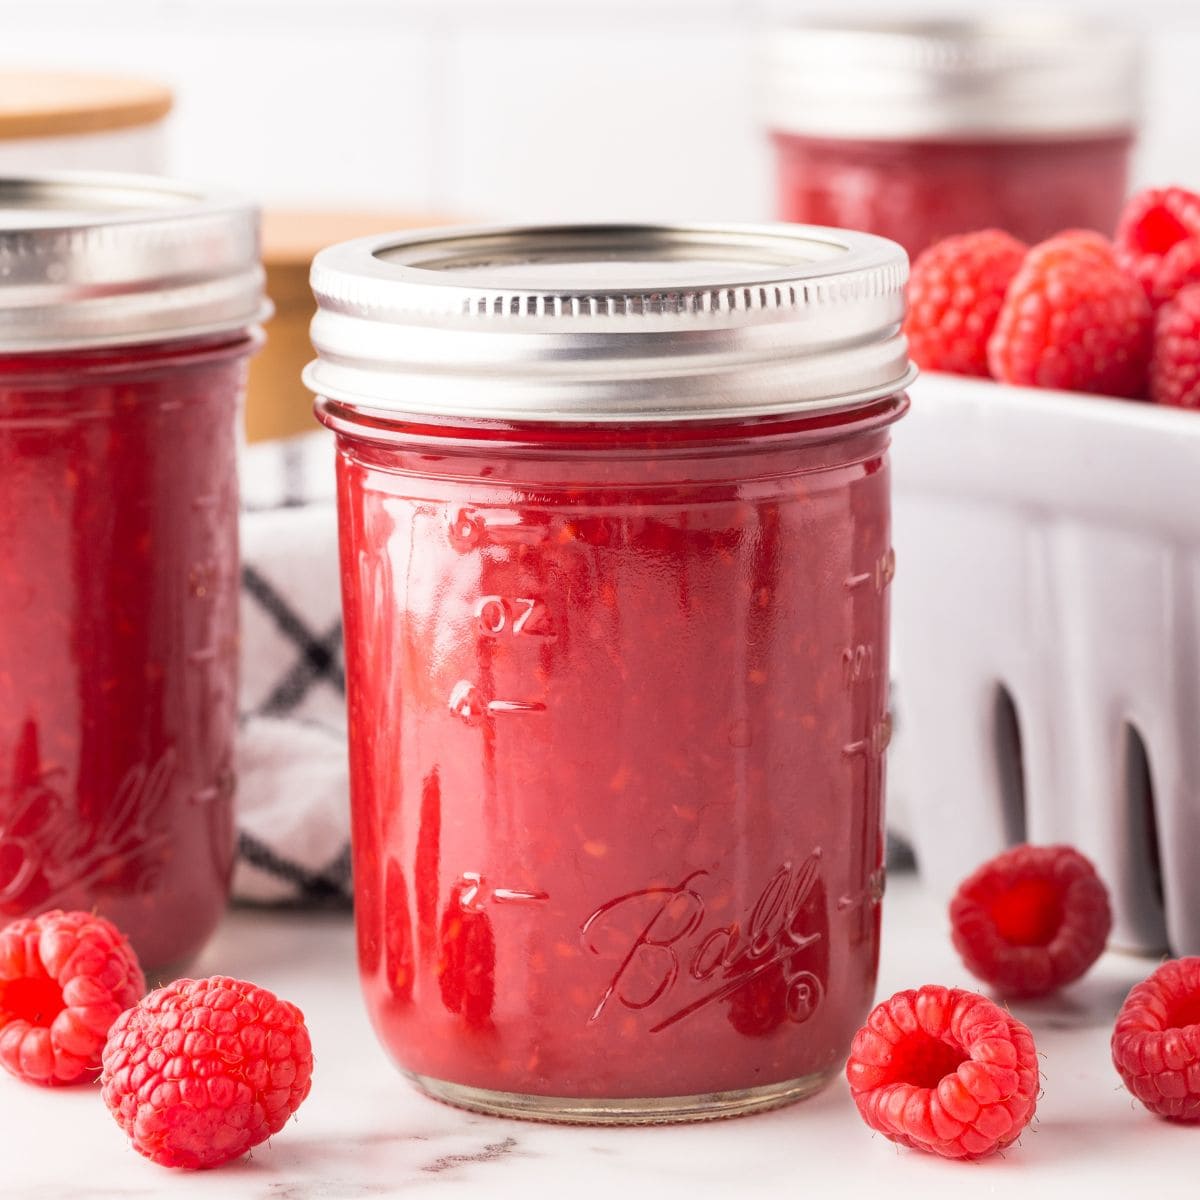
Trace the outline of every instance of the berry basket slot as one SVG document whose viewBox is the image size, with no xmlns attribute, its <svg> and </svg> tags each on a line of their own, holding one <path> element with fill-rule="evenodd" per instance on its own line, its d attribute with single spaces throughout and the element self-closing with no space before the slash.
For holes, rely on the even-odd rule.
<svg viewBox="0 0 1200 1200">
<path fill-rule="evenodd" d="M 1195 871 L 1194 848 L 1200 844 L 1200 503 L 1200 414 L 1096 397 L 1035 390 L 931 373 L 914 385 L 911 417 L 895 429 L 895 542 L 898 566 L 894 597 L 896 735 L 891 752 L 892 826 L 912 841 L 923 876 L 945 896 L 980 862 L 1017 841 L 1070 842 L 1093 860 L 1114 896 L 1114 946 L 1142 952 L 1200 953 L 1200 872 Z"/>
</svg>

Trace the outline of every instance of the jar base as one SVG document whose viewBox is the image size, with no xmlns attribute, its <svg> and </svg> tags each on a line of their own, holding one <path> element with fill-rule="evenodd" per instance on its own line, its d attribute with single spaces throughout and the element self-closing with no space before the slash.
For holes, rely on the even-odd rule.
<svg viewBox="0 0 1200 1200">
<path fill-rule="evenodd" d="M 747 1089 L 656 1098 L 569 1098 L 502 1092 L 463 1085 L 406 1072 L 410 1080 L 431 1098 L 467 1110 L 496 1116 L 555 1123 L 595 1125 L 637 1125 L 693 1122 L 736 1117 L 781 1107 L 806 1098 L 820 1090 L 838 1072 L 834 1070 Z"/>
</svg>

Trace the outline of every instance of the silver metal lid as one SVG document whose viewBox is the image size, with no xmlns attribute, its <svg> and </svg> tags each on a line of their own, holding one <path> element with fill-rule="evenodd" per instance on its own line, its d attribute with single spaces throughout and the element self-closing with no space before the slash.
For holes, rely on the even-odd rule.
<svg viewBox="0 0 1200 1200">
<path fill-rule="evenodd" d="M 202 192 L 170 180 L 138 176 L 66 173 L 0 179 L 0 353 L 113 346 L 219 334 L 247 328 L 269 315 L 259 254 L 257 209 L 239 201 Z"/>
<path fill-rule="evenodd" d="M 310 279 L 318 304 L 311 337 L 319 358 L 305 370 L 304 380 L 314 392 L 360 410 L 428 417 L 556 422 L 618 422 L 708 420 L 856 406 L 901 390 L 913 377 L 901 331 L 908 260 L 899 245 L 872 235 L 796 225 L 736 226 L 594 225 L 436 230 L 369 237 L 333 246 L 316 255 Z"/>
<path fill-rule="evenodd" d="M 978 20 L 880 21 L 830 20 L 774 30 L 764 41 L 765 120 L 776 131 L 817 137 L 865 139 L 924 139 L 1045 137 L 1129 132 L 1137 125 L 1140 109 L 1141 45 L 1134 34 L 1070 18 L 1025 14 Z"/>
</svg>

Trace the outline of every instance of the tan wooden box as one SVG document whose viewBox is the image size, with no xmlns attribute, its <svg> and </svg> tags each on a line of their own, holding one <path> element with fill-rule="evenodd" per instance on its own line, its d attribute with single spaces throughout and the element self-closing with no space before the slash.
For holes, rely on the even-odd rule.
<svg viewBox="0 0 1200 1200">
<path fill-rule="evenodd" d="M 246 413 L 246 432 L 250 442 L 285 437 L 316 428 L 311 395 L 301 382 L 300 372 L 313 356 L 308 330 L 315 308 L 307 278 L 312 257 L 324 246 L 356 237 L 402 229 L 446 223 L 405 213 L 266 211 L 263 218 L 263 256 L 267 278 L 267 289 L 276 311 L 265 327 L 267 343 L 251 364 Z"/>
</svg>

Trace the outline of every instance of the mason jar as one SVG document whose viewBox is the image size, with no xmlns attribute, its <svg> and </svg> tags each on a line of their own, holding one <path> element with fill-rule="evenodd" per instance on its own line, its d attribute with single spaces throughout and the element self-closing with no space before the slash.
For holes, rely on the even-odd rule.
<svg viewBox="0 0 1200 1200">
<path fill-rule="evenodd" d="M 1028 14 L 977 21 L 957 19 L 881 22 L 851 19 L 791 26 L 773 31 L 765 43 L 765 116 L 775 147 L 778 215 L 784 219 L 843 225 L 894 238 L 913 255 L 945 236 L 996 226 L 1032 244 L 1067 228 L 1082 227 L 1113 234 L 1125 195 L 1140 106 L 1140 45 L 1133 35 L 1079 20 L 1037 18 Z"/>
<path fill-rule="evenodd" d="M 898 245 L 862 234 L 796 227 L 584 226 L 435 231 L 358 239 L 320 252 L 313 265 L 315 361 L 305 373 L 322 420 L 335 431 L 346 644 L 358 957 L 369 1012 L 386 1050 L 424 1091 L 483 1112 L 561 1121 L 650 1122 L 736 1115 L 808 1096 L 838 1071 L 872 999 L 878 950 L 891 549 L 887 444 L 911 375 L 900 327 L 907 260 Z"/>
<path fill-rule="evenodd" d="M 128 934 L 147 969 L 180 963 L 200 949 L 225 908 L 231 871 L 238 630 L 236 422 L 248 355 L 255 348 L 264 307 L 255 209 L 167 182 L 132 176 L 59 175 L 0 179 L 0 614 L 0 917 L 10 918 L 55 908 L 97 910 Z"/>
</svg>

